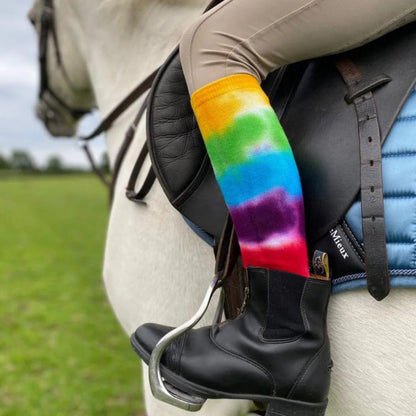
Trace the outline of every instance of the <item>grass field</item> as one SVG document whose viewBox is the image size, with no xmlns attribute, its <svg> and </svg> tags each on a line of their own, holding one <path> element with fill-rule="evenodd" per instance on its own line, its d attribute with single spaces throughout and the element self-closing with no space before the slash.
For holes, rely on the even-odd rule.
<svg viewBox="0 0 416 416">
<path fill-rule="evenodd" d="M 96 178 L 88 175 L 78 176 L 6 178 L 0 181 L 0 416 L 137 416 L 143 411 L 138 360 L 129 345 L 128 339 L 117 323 L 108 304 L 101 279 L 101 269 L 108 210 L 106 191 Z"/>
</svg>

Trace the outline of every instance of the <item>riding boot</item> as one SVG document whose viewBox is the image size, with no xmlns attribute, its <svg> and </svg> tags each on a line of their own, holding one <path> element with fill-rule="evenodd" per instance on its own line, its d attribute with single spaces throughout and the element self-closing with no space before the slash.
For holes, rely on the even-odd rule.
<svg viewBox="0 0 416 416">
<path fill-rule="evenodd" d="M 162 359 L 161 372 L 167 383 L 175 389 L 204 398 L 223 398 L 250 399 L 264 404 L 267 410 L 266 415 L 293 416 L 322 416 L 325 412 L 330 380 L 330 370 L 332 366 L 326 323 L 327 309 L 330 292 L 330 281 L 261 268 L 248 268 L 249 296 L 244 309 L 237 318 L 211 327 L 204 327 L 190 331 L 173 342 L 166 350 Z M 145 324 L 138 328 L 131 338 L 132 347 L 147 364 L 152 351 L 159 339 L 173 328 L 155 324 Z"/>
</svg>

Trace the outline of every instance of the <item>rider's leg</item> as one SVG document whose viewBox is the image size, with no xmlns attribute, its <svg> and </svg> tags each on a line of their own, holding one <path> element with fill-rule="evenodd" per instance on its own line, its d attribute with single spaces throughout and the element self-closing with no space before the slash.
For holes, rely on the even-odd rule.
<svg viewBox="0 0 416 416">
<path fill-rule="evenodd" d="M 305 276 L 309 275 L 303 216 L 303 200 L 299 176 L 290 146 L 267 97 L 261 89 L 256 79 L 250 75 L 243 74 L 228 76 L 201 89 L 192 96 L 192 105 L 219 184 L 230 212 L 238 237 L 244 266 L 255 266 L 287 271 Z"/>
<path fill-rule="evenodd" d="M 183 35 L 180 46 L 181 61 L 190 94 L 204 86 L 229 75 L 242 73 L 252 75 L 260 82 L 272 71 L 283 65 L 315 57 L 336 53 L 362 45 L 384 34 L 416 19 L 416 6 L 414 0 L 396 0 L 392 1 L 374 0 L 255 0 L 225 0 L 217 6 L 197 19 Z"/>
<path fill-rule="evenodd" d="M 295 164 L 282 130 L 261 90 L 259 82 L 271 71 L 284 64 L 357 46 L 415 18 L 416 5 L 413 0 L 387 2 L 379 0 L 350 1 L 340 0 L 227 0 L 198 21 L 185 35 L 181 44 L 181 58 L 197 119 L 225 199 L 231 211 L 241 245 L 245 265 L 258 268 L 248 268 L 250 295 L 244 312 L 236 319 L 227 323 L 193 331 L 182 337 L 165 352 L 163 363 L 166 379 L 177 388 L 205 397 L 251 398 L 268 404 L 268 415 L 322 415 L 326 404 L 330 370 L 329 346 L 326 330 L 326 306 L 330 289 L 329 281 L 305 277 L 307 270 L 305 248 L 297 244 L 303 233 L 303 221 L 298 211 L 286 213 L 287 207 L 299 207 L 300 188 Z M 156 325 L 144 325 L 131 338 L 137 352 L 147 361 L 156 341 L 170 329 Z M 293 265 L 281 262 L 287 246 L 298 248 L 291 252 Z"/>
<path fill-rule="evenodd" d="M 244 265 L 265 267 L 287 271 L 307 276 L 308 272 L 303 226 L 303 205 L 297 168 L 290 147 L 283 131 L 259 84 L 269 72 L 288 63 L 344 50 L 364 43 L 415 18 L 416 6 L 413 0 L 398 0 L 390 3 L 377 0 L 354 1 L 334 0 L 227 0 L 199 18 L 186 32 L 180 44 L 181 62 L 192 99 L 192 104 L 218 181 L 234 222 L 240 245 Z"/>
</svg>

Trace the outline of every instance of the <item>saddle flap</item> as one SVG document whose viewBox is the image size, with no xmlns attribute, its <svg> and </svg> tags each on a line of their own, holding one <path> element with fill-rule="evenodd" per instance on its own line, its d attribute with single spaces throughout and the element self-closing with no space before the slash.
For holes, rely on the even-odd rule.
<svg viewBox="0 0 416 416">
<path fill-rule="evenodd" d="M 171 204 L 196 225 L 219 240 L 228 211 L 216 180 L 190 103 L 190 99 L 180 61 L 178 48 L 176 48 L 161 68 L 150 92 L 147 116 L 147 141 L 152 164 L 157 177 Z"/>
</svg>

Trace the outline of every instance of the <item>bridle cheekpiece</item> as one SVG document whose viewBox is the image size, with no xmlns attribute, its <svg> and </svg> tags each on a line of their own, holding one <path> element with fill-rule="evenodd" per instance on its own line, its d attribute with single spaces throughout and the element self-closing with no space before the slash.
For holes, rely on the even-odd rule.
<svg viewBox="0 0 416 416">
<path fill-rule="evenodd" d="M 48 48 L 49 36 L 51 34 L 55 50 L 56 61 L 67 83 L 71 85 L 70 81 L 62 61 L 56 30 L 55 21 L 55 14 L 53 0 L 45 0 L 40 19 L 39 50 L 38 58 L 40 67 L 40 86 L 38 96 L 39 100 L 45 101 L 45 96 L 48 95 L 69 113 L 76 120 L 89 113 L 89 110 L 74 108 L 67 104 L 52 88 L 49 83 L 48 72 Z"/>
</svg>

